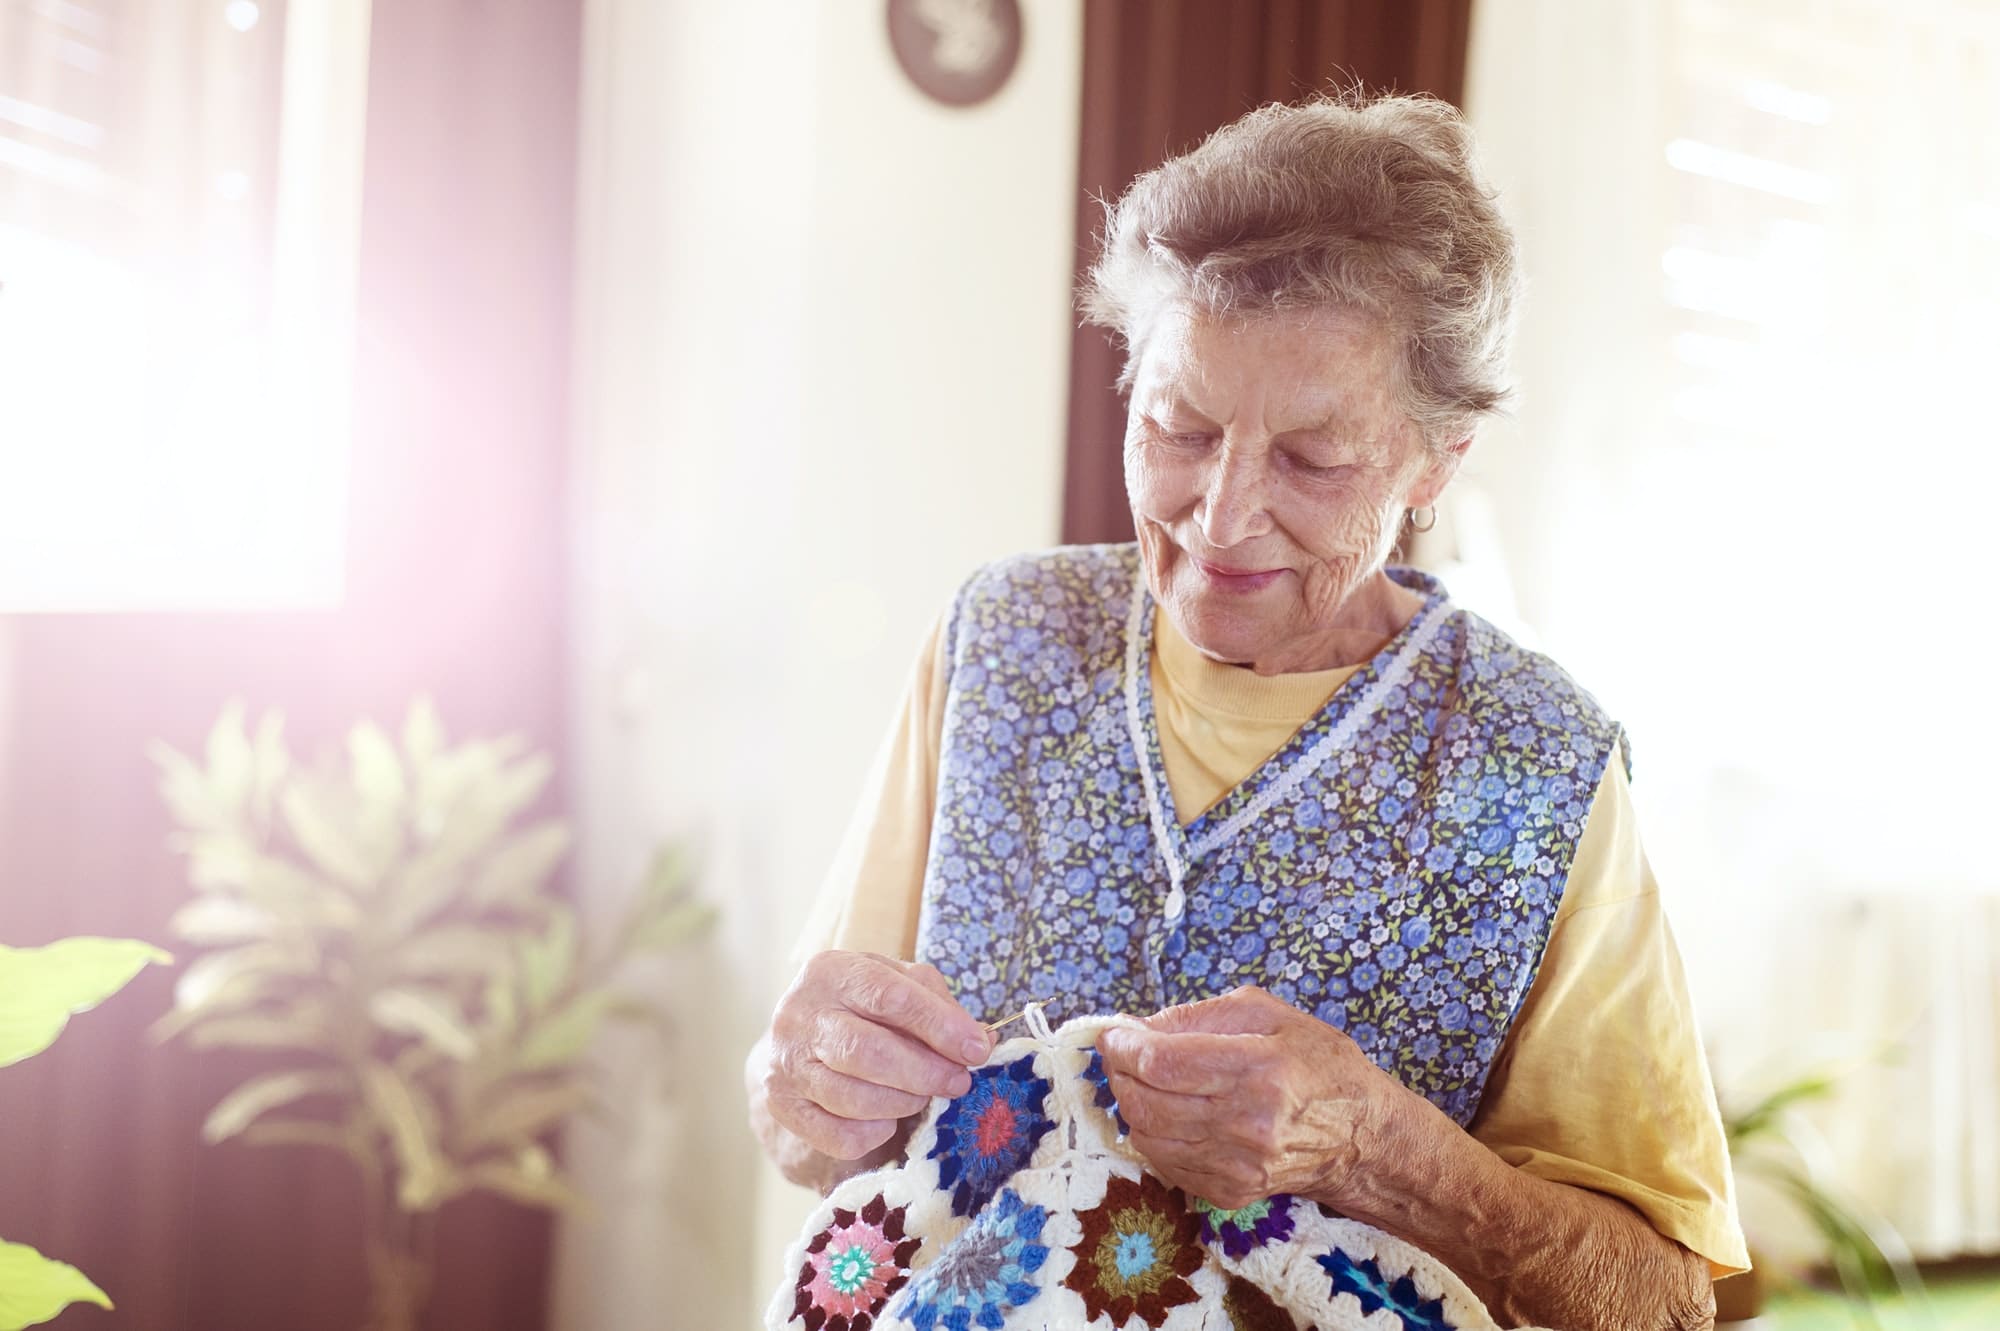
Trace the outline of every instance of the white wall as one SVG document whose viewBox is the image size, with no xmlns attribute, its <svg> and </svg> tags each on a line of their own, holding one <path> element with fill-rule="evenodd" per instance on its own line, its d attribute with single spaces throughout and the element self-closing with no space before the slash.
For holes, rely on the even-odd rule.
<svg viewBox="0 0 2000 1331">
<path fill-rule="evenodd" d="M 579 261 L 573 795 L 581 826 L 580 883 L 603 914 L 660 839 L 691 834 L 700 846 L 704 892 L 723 909 L 718 933 L 700 954 L 662 965 L 651 983 L 680 1019 L 671 1065 L 640 1035 L 606 1047 L 618 1089 L 611 1123 L 574 1131 L 568 1149 L 601 1213 L 562 1230 L 552 1324 L 573 1331 L 744 1326 L 769 1292 L 802 1202 L 769 1185 L 744 1122 L 740 1062 L 788 974 L 785 958 L 927 624 L 976 562 L 1057 539 L 1065 410 L 1081 31 L 1069 0 L 1028 0 L 1022 61 L 1007 89 L 983 107 L 955 111 L 924 101 L 893 63 L 880 5 L 843 0 L 592 0 L 587 15 Z"/>
</svg>

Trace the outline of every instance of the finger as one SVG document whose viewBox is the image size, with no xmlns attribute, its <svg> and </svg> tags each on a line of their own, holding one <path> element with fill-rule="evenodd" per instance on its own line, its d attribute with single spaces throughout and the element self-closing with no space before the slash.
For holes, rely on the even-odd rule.
<svg viewBox="0 0 2000 1331">
<path fill-rule="evenodd" d="M 818 1063 L 812 1063 L 800 1069 L 794 1083 L 795 1092 L 838 1117 L 853 1120 L 898 1119 L 920 1112 L 931 1104 L 928 1096 L 860 1079 Z"/>
<path fill-rule="evenodd" d="M 870 1083 L 926 1097 L 962 1095 L 970 1088 L 970 1073 L 958 1062 L 942 1057 L 900 1032 L 867 1020 L 843 1009 L 830 1009 L 820 1014 L 811 1048 L 818 1062 L 831 1070 Z"/>
<path fill-rule="evenodd" d="M 1190 1143 L 1209 1141 L 1218 1135 L 1218 1102 L 1207 1097 L 1183 1095 L 1146 1086 L 1119 1072 L 1112 1072 L 1110 1082 L 1119 1110 L 1131 1130 L 1152 1137 Z"/>
<path fill-rule="evenodd" d="M 858 969 L 841 995 L 849 1008 L 875 1022 L 915 1037 L 941 1056 L 964 1066 L 983 1062 L 993 1046 L 990 1034 L 952 998 L 939 994 L 895 966 L 878 964 Z"/>
<path fill-rule="evenodd" d="M 1235 1168 L 1233 1162 L 1215 1152 L 1212 1147 L 1149 1136 L 1136 1130 L 1128 1137 L 1128 1144 L 1141 1155 L 1152 1172 L 1193 1197 L 1198 1197 L 1221 1209 L 1229 1210 L 1248 1205 L 1270 1194 L 1251 1179 L 1249 1170 Z"/>
<path fill-rule="evenodd" d="M 1242 986 L 1229 993 L 1212 998 L 1167 1008 L 1147 1019 L 1145 1025 L 1150 1029 L 1163 1032 L 1202 1032 L 1216 1034 L 1275 1034 L 1286 1017 L 1296 1010 L 1257 986 Z"/>
<path fill-rule="evenodd" d="M 926 963 L 901 963 L 906 975 L 943 997 L 956 1002 L 955 996 L 946 977 L 936 967 Z"/>
<path fill-rule="evenodd" d="M 1254 1065 L 1262 1061 L 1267 1051 L 1260 1036 L 1187 1033 L 1165 1034 L 1153 1031 L 1116 1028 L 1101 1033 L 1098 1043 L 1107 1071 L 1118 1071 L 1139 1082 L 1158 1089 L 1189 1095 L 1224 1095 L 1238 1087 Z"/>
<path fill-rule="evenodd" d="M 772 1098 L 768 1107 L 774 1119 L 813 1149 L 834 1159 L 858 1161 L 890 1140 L 899 1126 L 895 1119 L 856 1120 L 842 1118 L 805 1099 L 794 1096 Z"/>
</svg>

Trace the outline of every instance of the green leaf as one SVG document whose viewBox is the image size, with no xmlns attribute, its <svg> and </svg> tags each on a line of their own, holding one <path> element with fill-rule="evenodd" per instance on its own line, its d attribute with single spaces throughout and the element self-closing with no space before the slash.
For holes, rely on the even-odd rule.
<svg viewBox="0 0 2000 1331">
<path fill-rule="evenodd" d="M 420 1093 L 387 1065 L 373 1061 L 362 1067 L 362 1087 L 366 1103 L 390 1143 L 398 1168 L 397 1201 L 402 1210 L 421 1211 L 434 1207 L 445 1195 L 448 1182 L 446 1166 L 438 1151 L 436 1113 Z"/>
<path fill-rule="evenodd" d="M 290 770 L 291 760 L 283 741 L 283 719 L 280 713 L 272 711 L 261 717 L 253 743 L 255 778 L 250 797 L 250 813 L 260 833 L 270 825 L 278 793 Z"/>
<path fill-rule="evenodd" d="M 535 1024 L 521 1045 L 516 1062 L 519 1068 L 526 1071 L 546 1069 L 572 1061 L 587 1049 L 607 1011 L 617 998 L 610 991 L 598 990 L 579 995 Z"/>
<path fill-rule="evenodd" d="M 30 1246 L 0 1241 L 0 1331 L 16 1331 L 51 1320 L 72 1303 L 90 1303 L 109 1310 L 114 1306 L 107 1295 L 72 1265 L 44 1257 Z"/>
<path fill-rule="evenodd" d="M 216 806 L 231 822 L 239 817 L 247 804 L 255 783 L 255 755 L 246 724 L 244 703 L 233 699 L 224 709 L 207 740 L 207 771 L 209 788 Z"/>
<path fill-rule="evenodd" d="M 339 1094 L 349 1089 L 345 1074 L 333 1069 L 306 1069 L 275 1072 L 252 1078 L 227 1095 L 207 1116 L 202 1129 L 203 1139 L 211 1145 L 220 1143 L 241 1132 L 268 1111 L 312 1095 Z"/>
<path fill-rule="evenodd" d="M 44 947 L 21 949 L 0 946 L 0 1068 L 12 1065 L 46 1049 L 62 1031 L 71 1016 L 89 1010 L 117 992 L 148 964 L 171 964 L 171 957 L 160 949 L 139 941 L 85 937 L 60 940 Z"/>
<path fill-rule="evenodd" d="M 488 978 L 483 993 L 483 1004 L 487 1027 L 504 1034 L 511 1034 L 517 1027 L 520 1017 L 512 974 L 496 972 Z"/>
<path fill-rule="evenodd" d="M 369 1001 L 370 1016 L 384 1029 L 397 1034 L 415 1037 L 450 1058 L 460 1060 L 471 1058 L 476 1051 L 476 1042 L 456 1004 L 446 995 L 436 990 L 413 986 L 395 986 L 378 991 Z"/>
<path fill-rule="evenodd" d="M 545 891 L 549 880 L 571 845 L 571 832 L 559 821 L 550 820 L 537 824 L 507 839 L 484 863 L 474 881 L 469 896 L 474 905 L 483 908 L 526 905 Z"/>
<path fill-rule="evenodd" d="M 199 898 L 176 911 L 170 921 L 170 927 L 177 937 L 201 946 L 221 946 L 270 939 L 279 922 L 268 910 L 237 898 L 220 895 L 210 895 Z"/>
<path fill-rule="evenodd" d="M 512 1161 L 489 1160 L 478 1163 L 463 1172 L 462 1187 L 488 1190 L 525 1204 L 582 1213 L 590 1209 L 588 1201 L 552 1170 L 546 1153 L 531 1147 Z"/>
<path fill-rule="evenodd" d="M 227 811 L 218 807 L 209 787 L 206 772 L 186 756 L 162 743 L 156 742 L 150 747 L 150 755 L 161 769 L 160 792 L 176 822 L 185 828 L 203 831 L 225 828 L 232 822 Z"/>
<path fill-rule="evenodd" d="M 420 770 L 432 762 L 445 747 L 446 737 L 437 709 L 431 699 L 423 697 L 414 701 L 408 712 L 403 731 L 403 747 L 412 767 Z"/>
<path fill-rule="evenodd" d="M 531 936 L 520 941 L 520 956 L 525 1002 L 530 1012 L 540 1012 L 550 1004 L 572 977 L 577 956 L 577 932 L 575 911 L 558 901 L 550 907 L 546 932 L 540 937 Z"/>
<path fill-rule="evenodd" d="M 375 870 L 351 835 L 329 808 L 325 796 L 301 783 L 293 783 L 282 793 L 280 808 L 287 826 L 298 843 L 317 868 L 339 882 L 360 890 L 370 890 L 375 884 Z"/>
<path fill-rule="evenodd" d="M 516 1083 L 500 1092 L 475 1114 L 462 1142 L 466 1151 L 531 1141 L 560 1124 L 567 1117 L 594 1104 L 595 1096 L 590 1084 L 582 1079 L 554 1082 Z"/>
<path fill-rule="evenodd" d="M 514 964 L 512 937 L 504 931 L 472 925 L 451 925 L 428 930 L 411 938 L 396 949 L 392 962 L 395 973 L 401 976 L 466 978 L 509 974 Z"/>
<path fill-rule="evenodd" d="M 336 1124 L 318 1121 L 265 1118 L 247 1127 L 238 1139 L 245 1144 L 263 1146 L 307 1146 L 330 1149 L 349 1155 L 354 1154 L 355 1142 L 347 1130 Z"/>
<path fill-rule="evenodd" d="M 312 1053 L 331 1052 L 334 1042 L 327 1020 L 324 1001 L 306 998 L 276 1012 L 262 1013 L 219 1014 L 195 1018 L 186 1030 L 189 1043 L 196 1048 L 280 1049 Z"/>
<path fill-rule="evenodd" d="M 244 1000 L 268 990 L 274 982 L 311 974 L 314 958 L 300 948 L 274 943 L 253 943 L 226 951 L 210 953 L 197 959 L 182 972 L 175 986 L 175 1006 L 179 1012 L 191 1014 Z"/>
<path fill-rule="evenodd" d="M 406 797 L 408 789 L 401 761 L 392 743 L 379 727 L 364 722 L 353 730 L 348 741 L 354 787 L 367 804 L 379 806 L 400 806 Z"/>
<path fill-rule="evenodd" d="M 718 913 L 706 903 L 690 901 L 675 905 L 644 920 L 632 934 L 631 947 L 635 950 L 665 950 L 679 946 L 706 931 Z"/>
</svg>

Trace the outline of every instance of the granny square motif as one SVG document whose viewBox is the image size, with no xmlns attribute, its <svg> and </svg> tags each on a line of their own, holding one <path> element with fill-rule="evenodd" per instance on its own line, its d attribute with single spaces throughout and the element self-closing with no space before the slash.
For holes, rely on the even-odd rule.
<svg viewBox="0 0 2000 1331">
<path fill-rule="evenodd" d="M 1501 1331 L 1477 1298 L 1448 1268 L 1408 1243 L 1304 1199 L 1279 1195 L 1227 1212 L 1151 1176 L 1124 1140 L 1125 1128 L 1094 1046 L 1099 1031 L 1132 1018 L 1081 1017 L 1051 1032 L 1035 1011 L 1032 1034 L 999 1045 L 962 1097 L 935 1100 L 915 1129 L 901 1163 L 848 1179 L 822 1201 L 787 1254 L 787 1276 L 765 1312 L 766 1331 L 1392 1331 Z"/>
</svg>

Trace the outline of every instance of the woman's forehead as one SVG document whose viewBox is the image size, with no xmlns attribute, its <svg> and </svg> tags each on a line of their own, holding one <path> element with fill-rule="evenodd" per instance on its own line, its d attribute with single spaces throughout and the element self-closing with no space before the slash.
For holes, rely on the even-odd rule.
<svg viewBox="0 0 2000 1331">
<path fill-rule="evenodd" d="M 1376 425 L 1393 400 L 1394 338 L 1379 320 L 1345 309 L 1325 308 L 1218 315 L 1182 308 L 1163 312 L 1144 348 L 1135 387 L 1146 399 L 1173 401 L 1199 411 L 1225 411 L 1248 392 L 1267 405 L 1282 405 L 1292 428 Z"/>
</svg>

